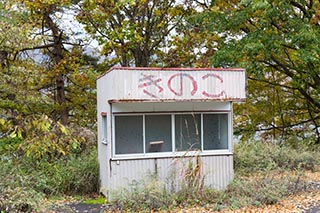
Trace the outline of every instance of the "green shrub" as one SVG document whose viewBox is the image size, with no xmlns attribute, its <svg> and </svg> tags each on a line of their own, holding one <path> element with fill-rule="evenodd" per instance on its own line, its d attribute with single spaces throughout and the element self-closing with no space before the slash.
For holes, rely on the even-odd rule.
<svg viewBox="0 0 320 213">
<path fill-rule="evenodd" d="M 33 183 L 29 181 L 31 180 L 24 173 L 20 165 L 16 163 L 15 159 L 11 159 L 7 156 L 0 160 L 0 212 L 33 212 L 37 208 L 39 203 L 44 196 L 42 193 L 38 192 L 31 187 Z"/>
<path fill-rule="evenodd" d="M 122 211 L 123 210 L 135 212 L 145 210 L 145 211 L 156 210 L 164 208 L 166 209 L 173 205 L 175 201 L 172 193 L 168 192 L 165 186 L 165 183 L 161 181 L 154 175 L 149 175 L 145 180 L 137 181 L 133 181 L 128 187 L 117 190 L 112 193 L 112 205 L 114 210 L 118 210 Z"/>
<path fill-rule="evenodd" d="M 165 181 L 173 184 L 174 191 L 169 191 L 166 187 L 166 183 L 158 179 L 157 175 L 151 175 L 143 181 L 135 181 L 126 188 L 113 193 L 112 209 L 116 210 L 137 211 L 168 210 L 179 206 L 184 207 L 196 205 L 211 206 L 211 210 L 220 210 L 225 208 L 236 209 L 248 205 L 274 204 L 284 196 L 306 188 L 298 176 L 293 176 L 285 170 L 297 170 L 314 169 L 320 161 L 315 152 L 304 149 L 297 150 L 284 145 L 280 146 L 276 144 L 252 142 L 253 143 L 240 143 L 235 146 L 235 161 L 236 177 L 225 191 L 219 191 L 204 187 L 204 176 L 200 173 L 202 165 L 199 156 L 183 163 L 187 167 L 178 172 L 181 177 L 181 183 L 176 183 L 177 177 Z M 18 212 L 27 211 L 36 211 L 38 204 L 44 196 L 49 196 L 65 194 L 72 195 L 98 192 L 99 184 L 98 174 L 97 149 L 91 146 L 85 148 L 80 152 L 74 152 L 54 158 L 49 161 L 45 158 L 35 159 L 15 152 L 11 147 L 23 143 L 23 141 L 7 141 L 3 147 L 9 148 L 9 152 L 0 152 L 0 211 Z M 259 172 L 261 178 L 243 177 L 251 175 L 255 172 Z M 270 170 L 281 170 L 280 177 L 274 177 L 275 172 Z"/>
<path fill-rule="evenodd" d="M 23 139 L 19 137 L 3 137 L 5 138 L 0 138 L 0 155 L 9 154 L 15 151 L 18 147 L 23 141 Z"/>
<path fill-rule="evenodd" d="M 48 162 L 44 160 L 33 161 L 32 159 L 25 156 L 3 155 L 0 156 L 0 189 L 1 193 L 0 198 L 1 209 L 10 209 L 10 212 L 15 211 L 21 212 L 24 208 L 28 211 L 35 208 L 39 200 L 37 195 L 48 196 L 63 194 L 94 193 L 98 192 L 99 183 L 98 178 L 98 171 L 97 152 L 96 148 L 91 148 L 91 151 L 85 152 L 79 155 L 73 154 L 68 156 L 64 156 L 54 161 Z M 23 194 L 19 192 L 23 190 Z"/>
<path fill-rule="evenodd" d="M 16 126 L 0 118 L 0 193 L 0 211 L 19 212 L 32 211 L 36 208 L 40 198 L 46 196 L 66 194 L 70 194 L 74 195 L 80 193 L 84 194 L 91 193 L 97 193 L 99 185 L 99 173 L 97 157 L 96 140 L 96 136 L 94 132 L 87 128 L 75 126 L 64 126 L 46 116 L 35 116 L 31 115 L 24 118 L 21 126 Z"/>
<path fill-rule="evenodd" d="M 289 146 L 270 143 L 255 142 L 251 142 L 245 143 L 243 142 L 235 145 L 234 166 L 237 173 L 244 174 L 249 174 L 254 172 L 275 170 L 278 169 L 285 169 L 296 170 L 301 169 L 314 170 L 316 165 L 320 162 L 315 152 L 304 149 L 296 149 Z"/>
<path fill-rule="evenodd" d="M 36 169 L 35 167 L 32 175 L 31 173 L 29 177 L 33 183 L 37 183 L 32 187 L 36 190 L 44 193 L 47 195 L 55 195 L 63 193 L 64 194 L 73 195 L 79 193 L 93 193 L 98 192 L 99 180 L 99 171 L 97 159 L 97 149 L 92 149 L 91 153 L 83 153 L 80 155 L 71 155 L 62 157 L 58 159 L 54 162 L 40 162 Z"/>
<path fill-rule="evenodd" d="M 0 212 L 35 212 L 35 211 L 39 206 L 39 204 L 44 197 L 43 194 L 40 193 L 30 188 L 24 187 L 16 187 L 14 188 L 2 186 L 0 184 L 0 192 L 1 190 L 0 199 Z"/>
<path fill-rule="evenodd" d="M 55 167 L 50 171 L 49 186 L 56 187 L 56 193 L 75 194 L 80 193 L 85 194 L 90 193 L 94 193 L 98 192 L 99 186 L 99 170 L 97 158 L 97 149 L 90 149 L 92 150 L 89 154 L 84 153 L 79 156 L 75 155 L 72 155 L 66 158 L 62 158 L 58 160 Z"/>
<path fill-rule="evenodd" d="M 271 205 L 277 203 L 281 199 L 289 195 L 305 190 L 307 183 L 301 180 L 301 174 L 292 174 L 290 171 L 286 172 L 282 171 L 278 173 L 272 172 L 267 172 L 263 175 L 259 177 L 236 177 L 230 184 L 225 192 L 227 196 L 225 203 L 230 207 L 232 203 L 231 200 L 236 200 L 239 205 L 238 208 L 243 207 L 249 205 Z"/>
</svg>

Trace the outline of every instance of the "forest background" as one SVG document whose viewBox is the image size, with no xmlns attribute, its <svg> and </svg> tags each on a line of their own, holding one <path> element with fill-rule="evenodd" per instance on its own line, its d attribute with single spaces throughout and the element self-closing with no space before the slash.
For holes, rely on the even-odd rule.
<svg viewBox="0 0 320 213">
<path fill-rule="evenodd" d="M 96 151 L 96 78 L 113 66 L 160 67 L 239 67 L 247 69 L 247 102 L 234 105 L 234 132 L 238 140 L 244 142 L 255 140 L 289 146 L 292 148 L 303 147 L 315 149 L 320 143 L 320 2 L 311 0 L 215 0 L 40 0 L 0 0 L 0 150 L 2 167 L 2 174 L 38 174 L 36 168 L 48 169 L 47 173 L 41 174 L 42 181 L 34 193 L 54 194 L 58 192 L 91 192 L 97 190 L 96 180 L 92 185 L 80 184 L 82 178 L 97 180 Z M 83 167 L 71 174 L 59 170 L 58 162 L 65 162 L 75 165 L 81 159 Z M 93 170 L 85 178 L 80 170 L 86 168 Z M 14 190 L 22 190 L 24 179 L 12 183 L 20 186 Z M 61 175 L 54 180 L 45 179 L 52 174 Z M 8 190 L 9 183 L 1 183 L 2 190 Z M 70 178 L 68 184 L 62 182 L 67 174 Z M 55 186 L 53 182 L 61 184 Z M 65 188 L 59 188 L 63 184 Z"/>
</svg>

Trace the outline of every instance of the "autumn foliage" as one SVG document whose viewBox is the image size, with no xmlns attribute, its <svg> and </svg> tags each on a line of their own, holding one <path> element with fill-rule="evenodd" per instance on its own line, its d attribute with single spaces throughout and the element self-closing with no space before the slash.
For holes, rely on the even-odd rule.
<svg viewBox="0 0 320 213">
<path fill-rule="evenodd" d="M 320 15 L 320 1 L 304 0 L 289 1 L 237 0 L 196 1 L 188 0 L 82 0 L 12 0 L 0 2 L 0 190 L 11 195 L 22 195 L 28 205 L 16 204 L 20 211 L 33 209 L 36 204 L 28 198 L 32 194 L 36 200 L 41 196 L 63 193 L 88 193 L 97 190 L 96 133 L 96 78 L 114 65 L 132 66 L 179 67 L 239 67 L 247 69 L 247 102 L 234 105 L 234 131 L 238 141 L 244 142 L 236 155 L 236 169 L 244 173 L 251 169 L 255 171 L 280 169 L 314 169 L 318 163 L 312 155 L 319 150 L 320 136 L 320 39 L 319 35 Z M 216 209 L 222 208 L 226 200 L 231 206 L 240 207 L 239 200 L 226 199 L 226 195 L 211 191 L 217 203 Z M 263 191 L 268 196 L 257 199 L 261 203 L 273 203 L 279 199 L 278 195 Z M 240 178 L 235 181 L 229 190 L 240 190 L 242 184 L 250 184 Z M 206 196 L 200 180 L 188 175 L 189 180 L 202 190 L 200 194 Z M 186 197 L 193 197 L 189 194 L 180 194 L 176 202 L 183 205 Z M 78 176 L 82 171 L 79 162 L 84 164 L 88 176 Z M 64 164 L 75 170 L 69 173 L 63 172 Z M 252 153 L 250 159 L 241 154 L 248 150 Z M 3 205 L 3 192 L 0 196 L 0 212 Z M 84 181 L 91 181 L 90 190 Z M 256 139 L 262 144 L 250 143 Z M 154 196 L 151 191 L 144 196 Z M 168 200 L 164 200 L 163 205 L 167 204 Z M 296 148 L 304 151 L 296 152 Z"/>
</svg>

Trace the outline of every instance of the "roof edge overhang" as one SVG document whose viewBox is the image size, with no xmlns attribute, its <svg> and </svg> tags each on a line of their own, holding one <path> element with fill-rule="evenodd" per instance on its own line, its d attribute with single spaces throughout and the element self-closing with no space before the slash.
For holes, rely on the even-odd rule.
<svg viewBox="0 0 320 213">
<path fill-rule="evenodd" d="M 108 100 L 109 105 L 110 104 L 115 103 L 156 103 L 163 102 L 167 103 L 180 102 L 244 102 L 247 100 L 244 98 L 230 98 L 228 99 L 112 99 Z"/>
<path fill-rule="evenodd" d="M 242 68 L 172 68 L 154 67 L 128 67 L 114 66 L 105 72 L 101 75 L 96 78 L 99 79 L 106 75 L 107 74 L 115 70 L 142 70 L 159 71 L 230 71 L 241 72 L 246 70 Z"/>
</svg>

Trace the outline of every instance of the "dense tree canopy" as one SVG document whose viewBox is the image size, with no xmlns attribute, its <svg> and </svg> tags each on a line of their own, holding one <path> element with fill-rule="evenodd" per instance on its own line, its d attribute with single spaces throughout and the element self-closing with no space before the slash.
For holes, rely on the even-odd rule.
<svg viewBox="0 0 320 213">
<path fill-rule="evenodd" d="M 193 10 L 189 6 L 189 1 L 163 0 L 149 0 L 127 1 L 105 0 L 85 0 L 82 5 L 82 11 L 78 14 L 78 19 L 85 24 L 87 32 L 93 35 L 99 42 L 102 46 L 102 52 L 108 59 L 108 64 L 112 65 L 119 64 L 123 66 L 130 66 L 145 67 L 150 65 L 159 58 L 155 54 L 165 47 L 167 41 L 178 25 L 180 25 L 186 15 Z"/>
<path fill-rule="evenodd" d="M 0 74 L 0 137 L 17 138 L 25 143 L 20 147 L 31 155 L 41 157 L 46 153 L 50 155 L 56 155 L 65 154 L 72 148 L 71 143 L 75 145 L 81 141 L 78 135 L 71 137 L 63 125 L 70 125 L 71 130 L 83 126 L 91 128 L 95 126 L 95 94 L 94 85 L 97 74 L 90 64 L 91 60 L 85 60 L 82 44 L 76 41 L 66 28 L 61 19 L 64 11 L 68 10 L 71 5 L 71 1 L 42 1 L 1 1 L 0 6 L 1 25 L 0 40 L 1 59 Z"/>
<path fill-rule="evenodd" d="M 214 65 L 231 66 L 244 66 L 247 70 L 249 81 L 249 100 L 243 108 L 244 118 L 243 131 L 251 128 L 255 130 L 272 130 L 275 137 L 293 135 L 297 134 L 302 138 L 308 137 L 310 133 L 315 134 L 315 138 L 320 139 L 320 98 L 320 63 L 319 59 L 320 47 L 320 41 L 319 37 L 320 29 L 319 11 L 320 5 L 319 1 L 217 1 L 206 15 L 210 17 L 213 30 L 218 31 L 224 38 L 224 42 L 218 52 L 213 55 Z"/>
<path fill-rule="evenodd" d="M 248 101 L 235 107 L 236 120 L 235 124 L 236 132 L 245 140 L 253 136 L 280 141 L 289 139 L 293 142 L 320 140 L 320 40 L 319 33 L 320 2 L 310 0 L 282 1 L 274 0 L 186 1 L 168 0 L 86 0 L 82 1 L 62 0 L 31 0 L 17 1 L 0 1 L 0 131 L 2 136 L 8 136 L 19 129 L 22 137 L 30 141 L 25 135 L 35 135 L 31 123 L 37 121 L 45 126 L 49 124 L 61 132 L 64 125 L 72 128 L 83 126 L 93 129 L 95 125 L 95 77 L 114 65 L 131 66 L 192 67 L 246 67 L 248 79 Z M 88 52 L 85 41 L 96 41 L 100 56 L 97 60 L 95 51 Z M 70 29 L 66 22 L 78 22 L 76 28 Z M 49 129 L 40 127 L 42 135 Z"/>
</svg>

